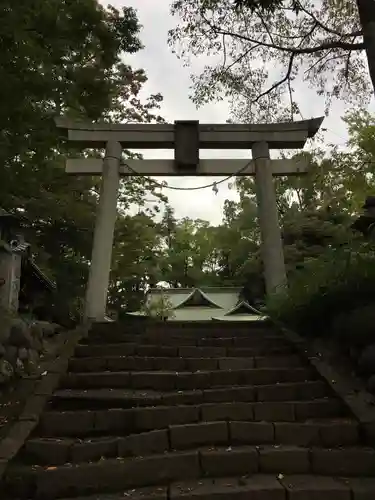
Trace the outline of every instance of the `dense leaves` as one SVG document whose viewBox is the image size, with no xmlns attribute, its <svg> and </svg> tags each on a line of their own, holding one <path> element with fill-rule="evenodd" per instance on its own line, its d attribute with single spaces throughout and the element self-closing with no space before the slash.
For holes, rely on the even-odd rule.
<svg viewBox="0 0 375 500">
<path fill-rule="evenodd" d="M 339 249 L 327 249 L 317 258 L 305 263 L 304 270 L 295 274 L 289 288 L 288 292 L 281 296 L 271 298 L 268 302 L 268 309 L 271 315 L 292 327 L 303 333 L 317 336 L 327 334 L 337 316 L 344 312 L 349 312 L 359 307 L 373 303 L 375 296 L 375 253 L 372 245 L 360 244 L 353 244 L 348 247 Z"/>
<path fill-rule="evenodd" d="M 138 35 L 140 27 L 134 10 L 126 7 L 119 11 L 111 7 L 105 9 L 95 0 L 29 0 L 17 2 L 3 1 L 0 7 L 0 72 L 2 84 L 0 94 L 0 198 L 2 207 L 22 217 L 26 237 L 32 244 L 36 260 L 50 276 L 57 281 L 59 296 L 56 300 L 69 308 L 70 301 L 83 296 L 91 250 L 92 238 L 100 179 L 69 177 L 64 173 L 64 161 L 67 153 L 77 155 L 82 152 L 67 150 L 54 125 L 54 116 L 63 114 L 76 118 L 145 122 L 162 120 L 156 113 L 162 100 L 159 94 L 141 103 L 139 94 L 147 78 L 143 70 L 135 70 L 122 62 L 124 53 L 134 53 L 142 47 Z M 147 179 L 131 178 L 123 182 L 119 199 L 123 213 L 132 204 L 144 205 L 146 193 L 155 189 Z M 131 220 L 124 218 L 118 225 L 125 234 L 124 224 L 130 224 Z"/>
<path fill-rule="evenodd" d="M 371 239 L 366 241 L 360 233 L 352 230 L 351 225 L 357 218 L 367 195 L 373 194 L 375 190 L 375 118 L 365 112 L 350 113 L 345 119 L 349 127 L 350 138 L 349 142 L 350 148 L 349 152 L 341 153 L 335 152 L 326 167 L 331 166 L 332 173 L 327 169 L 323 172 L 322 185 L 317 182 L 310 193 L 315 207 L 315 212 L 305 211 L 292 215 L 291 209 L 287 211 L 288 216 L 284 218 L 285 249 L 287 260 L 296 259 L 290 271 L 289 289 L 282 296 L 269 298 L 268 309 L 273 316 L 304 333 L 315 335 L 322 334 L 339 333 L 338 319 L 341 326 L 345 322 L 342 314 L 353 315 L 350 319 L 356 318 L 357 328 L 350 327 L 351 334 L 360 335 L 357 309 L 373 304 L 375 297 L 374 277 L 375 267 L 374 243 Z M 321 189 L 326 186 L 330 186 L 328 192 Z M 293 248 L 294 255 L 290 255 Z"/>
</svg>

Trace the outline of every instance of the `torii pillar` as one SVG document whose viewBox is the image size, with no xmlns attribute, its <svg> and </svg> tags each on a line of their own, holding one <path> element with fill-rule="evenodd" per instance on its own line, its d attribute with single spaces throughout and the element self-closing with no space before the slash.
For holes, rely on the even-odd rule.
<svg viewBox="0 0 375 500">
<path fill-rule="evenodd" d="M 100 318 L 104 319 L 106 308 L 109 277 L 111 268 L 112 252 L 114 232 L 117 215 L 117 202 L 120 180 L 120 173 L 119 169 L 120 165 L 122 151 L 122 147 L 120 143 L 115 141 L 107 142 L 106 149 L 106 157 L 103 162 L 102 180 L 100 194 L 100 200 L 98 206 L 95 225 L 93 242 L 91 262 L 89 270 L 89 276 L 86 294 L 85 309 L 85 317 L 89 320 Z"/>
<path fill-rule="evenodd" d="M 324 119 L 319 118 L 297 122 L 270 124 L 225 124 L 205 125 L 195 121 L 177 122 L 173 125 L 167 124 L 119 124 L 74 122 L 59 118 L 55 120 L 58 127 L 65 130 L 68 140 L 78 143 L 85 148 L 106 148 L 106 156 L 104 160 L 91 159 L 67 160 L 66 172 L 73 175 L 102 175 L 102 184 L 95 229 L 89 278 L 86 296 L 85 319 L 102 322 L 105 317 L 119 184 L 120 176 L 148 175 L 155 176 L 226 176 L 230 175 L 255 176 L 258 212 L 262 241 L 262 258 L 264 266 L 267 295 L 276 293 L 286 286 L 286 277 L 281 232 L 279 224 L 273 176 L 299 175 L 308 171 L 305 160 L 270 160 L 269 149 L 302 148 L 307 140 L 315 135 Z M 126 164 L 121 164 L 122 147 L 129 149 L 175 149 L 175 160 L 126 160 Z M 252 149 L 253 160 L 200 160 L 199 149 L 216 149 Z"/>
<path fill-rule="evenodd" d="M 261 234 L 261 252 L 264 269 L 266 291 L 268 295 L 279 291 L 286 286 L 287 281 L 282 240 L 277 207 L 269 148 L 267 142 L 256 142 L 252 148 L 252 155 L 255 162 L 255 176 L 256 192 L 258 211 L 258 216 Z"/>
</svg>

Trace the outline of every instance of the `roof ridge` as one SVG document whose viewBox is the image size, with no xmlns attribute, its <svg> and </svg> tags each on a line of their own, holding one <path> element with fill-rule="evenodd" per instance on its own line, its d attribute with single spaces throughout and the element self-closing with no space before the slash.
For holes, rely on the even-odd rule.
<svg viewBox="0 0 375 500">
<path fill-rule="evenodd" d="M 187 303 L 192 300 L 194 296 L 198 293 L 202 298 L 210 304 L 212 304 L 215 308 L 222 309 L 222 307 L 216 303 L 209 297 L 199 288 L 194 288 L 190 294 L 181 301 L 178 305 L 173 308 L 177 309 L 183 306 L 186 306 Z"/>
</svg>

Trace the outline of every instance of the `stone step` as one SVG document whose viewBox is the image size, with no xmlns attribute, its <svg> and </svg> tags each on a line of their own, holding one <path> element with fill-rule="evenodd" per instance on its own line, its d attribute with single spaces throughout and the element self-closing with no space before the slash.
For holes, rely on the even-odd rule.
<svg viewBox="0 0 375 500">
<path fill-rule="evenodd" d="M 62 378 L 59 388 L 116 388 L 123 387 L 137 389 L 149 389 L 165 391 L 191 389 L 207 389 L 211 387 L 217 387 L 241 385 L 258 385 L 275 384 L 283 382 L 300 382 L 316 379 L 316 374 L 312 368 L 256 368 L 254 369 L 205 371 L 193 372 L 160 371 L 128 372 L 124 371 L 112 372 L 69 373 Z"/>
<path fill-rule="evenodd" d="M 366 500 L 375 499 L 375 450 L 364 447 L 358 423 L 349 417 L 347 408 L 328 386 L 277 330 L 266 324 L 164 323 L 135 322 L 128 325 L 95 325 L 89 337 L 78 346 L 59 388 L 53 395 L 37 426 L 19 454 L 7 467 L 1 489 L 1 498 L 25 500 L 72 499 L 91 500 L 125 498 L 156 500 L 190 499 L 199 500 Z"/>
<path fill-rule="evenodd" d="M 168 426 L 211 421 L 234 420 L 239 421 L 302 422 L 310 419 L 323 418 L 334 418 L 345 416 L 345 406 L 337 399 L 326 398 L 309 401 L 263 402 L 242 402 L 208 403 L 193 405 L 165 406 L 156 406 L 124 409 L 65 411 L 47 411 L 42 416 L 36 433 L 42 437 L 81 437 L 105 433 L 113 435 L 167 428 Z"/>
<path fill-rule="evenodd" d="M 365 478 L 354 480 L 342 480 L 330 477 L 314 475 L 289 475 L 278 478 L 273 475 L 256 474 L 249 477 L 243 477 L 211 478 L 174 483 L 170 487 L 166 497 L 161 496 L 156 498 L 163 500 L 167 499 L 172 500 L 246 500 L 328 500 L 369 500 L 375 498 L 375 480 Z M 135 498 L 151 498 L 149 497 L 135 496 Z M 134 489 L 134 495 L 139 494 Z"/>
<path fill-rule="evenodd" d="M 375 496 L 375 480 L 370 478 L 351 479 L 343 479 L 312 475 L 290 475 L 277 479 L 274 475 L 257 474 L 247 477 L 208 478 L 175 483 L 171 484 L 169 488 L 163 487 L 137 488 L 114 495 L 83 497 L 76 498 L 76 500 L 123 500 L 124 497 L 133 500 L 248 500 L 333 500 L 373 500 Z"/>
<path fill-rule="evenodd" d="M 359 432 L 358 425 L 355 421 L 343 420 L 335 423 L 318 421 L 299 423 L 285 423 L 228 421 L 205 422 L 181 425 L 172 425 L 165 429 L 159 429 L 130 435 L 123 437 L 113 437 L 109 436 L 80 440 L 65 438 L 56 439 L 46 438 L 33 438 L 27 441 L 22 453 L 22 459 L 27 463 L 42 465 L 62 465 L 66 463 L 78 463 L 98 460 L 102 457 L 109 458 L 132 456 L 145 456 L 150 454 L 189 449 L 196 447 L 222 445 L 230 446 L 237 445 L 277 445 L 312 446 L 324 448 L 332 448 L 359 445 Z"/>
<path fill-rule="evenodd" d="M 129 356 L 109 356 L 78 358 L 72 358 L 69 363 L 69 372 L 77 372 L 120 371 L 124 370 L 135 371 L 164 370 L 183 371 L 243 369 L 250 368 L 258 368 L 301 367 L 305 365 L 299 356 L 295 355 L 281 356 L 257 357 L 242 357 L 200 358 L 168 357 L 151 357 Z"/>
<path fill-rule="evenodd" d="M 258 447 L 251 446 L 207 448 L 193 451 L 177 452 L 170 452 L 135 458 L 105 459 L 96 462 L 43 467 L 31 466 L 10 466 L 5 475 L 5 493 L 14 498 L 46 498 L 51 499 L 100 492 L 112 492 L 124 489 L 148 486 L 161 486 L 168 482 L 211 477 L 242 476 L 260 473 L 282 478 L 286 475 L 298 475 L 315 474 L 323 476 L 344 477 L 369 477 L 375 475 L 375 449 L 359 448 L 328 449 L 265 445 Z"/>
<path fill-rule="evenodd" d="M 278 479 L 273 475 L 255 474 L 249 477 L 209 478 L 173 483 L 168 487 L 156 487 L 131 489 L 114 495 L 83 497 L 76 498 L 76 500 L 122 500 L 126 498 L 133 500 L 244 500 L 314 500 L 373 500 L 375 496 L 375 480 L 367 478 L 355 479 L 340 479 L 323 476 L 311 475 L 302 475 L 288 476 Z"/>
<path fill-rule="evenodd" d="M 239 387 L 198 390 L 191 390 L 164 392 L 159 391 L 145 390 L 107 389 L 79 390 L 73 390 L 69 389 L 56 391 L 52 397 L 51 407 L 58 407 L 59 410 L 76 409 L 123 408 L 131 408 L 136 406 L 179 405 L 183 405 L 200 404 L 204 402 L 247 401 L 254 401 L 254 391 L 253 386 L 237 386 Z"/>
<path fill-rule="evenodd" d="M 184 346 L 155 345 L 130 343 L 87 345 L 81 344 L 77 346 L 75 353 L 76 357 L 127 356 L 158 357 L 207 358 L 238 357 L 272 356 L 276 354 L 287 355 L 294 353 L 292 346 L 291 346 L 283 340 L 275 344 L 274 342 L 270 345 L 263 343 L 254 343 L 253 347 L 234 347 Z"/>
<path fill-rule="evenodd" d="M 131 333 L 111 335 L 107 337 L 99 337 L 90 335 L 81 342 L 88 345 L 115 343 L 130 343 L 173 346 L 173 345 L 180 346 L 184 345 L 189 346 L 210 346 L 225 347 L 230 346 L 247 347 L 251 347 L 256 343 L 261 342 L 270 343 L 274 341 L 278 342 L 285 339 L 283 335 L 270 332 L 252 333 L 245 336 L 236 336 L 231 332 L 230 336 L 221 337 L 201 336 L 194 334 L 184 336 L 180 336 L 172 334 L 131 334 Z"/>
<path fill-rule="evenodd" d="M 128 498 L 132 500 L 169 500 L 168 491 L 168 487 L 160 486 L 158 487 L 152 487 L 138 488 L 125 491 L 122 491 L 117 494 L 101 495 L 88 496 L 82 497 L 75 497 L 75 500 L 123 500 Z M 61 499 L 64 500 L 69 500 L 67 499 Z"/>
<path fill-rule="evenodd" d="M 92 326 L 89 337 L 98 339 L 105 342 L 111 341 L 110 339 L 118 337 L 120 339 L 129 335 L 147 335 L 157 337 L 157 336 L 186 338 L 187 337 L 210 337 L 217 338 L 230 336 L 228 334 L 238 337 L 244 337 L 279 333 L 273 324 L 269 321 L 240 323 L 231 322 L 230 325 L 211 321 L 207 322 L 181 323 L 174 321 L 173 322 L 154 324 L 135 324 L 127 326 L 124 324 L 111 324 L 109 323 L 100 325 L 96 324 Z"/>
<path fill-rule="evenodd" d="M 175 321 L 157 325 L 154 325 L 144 329 L 140 332 L 148 335 L 161 336 L 189 337 L 189 336 L 218 338 L 232 336 L 237 338 L 271 334 L 276 335 L 280 333 L 271 322 L 264 321 L 258 322 L 252 322 L 242 323 L 244 322 L 226 324 L 215 322 L 208 322 L 202 323 L 196 322 L 192 323 L 178 324 Z"/>
<path fill-rule="evenodd" d="M 330 392 L 326 384 L 322 381 L 318 381 L 283 383 L 277 384 L 253 386 L 254 385 L 197 390 L 174 391 L 164 392 L 148 390 L 114 389 L 91 389 L 87 390 L 79 389 L 71 389 L 59 390 L 54 393 L 51 405 L 60 409 L 82 409 L 115 408 L 130 408 L 135 406 L 183 404 L 198 404 L 212 402 L 223 402 L 240 401 L 244 402 L 265 401 L 286 401 L 311 400 L 328 396 Z"/>
</svg>

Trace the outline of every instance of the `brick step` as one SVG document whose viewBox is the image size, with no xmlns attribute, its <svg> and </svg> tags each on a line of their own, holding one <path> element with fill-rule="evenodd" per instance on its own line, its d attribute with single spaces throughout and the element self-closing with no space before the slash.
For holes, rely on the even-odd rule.
<svg viewBox="0 0 375 500">
<path fill-rule="evenodd" d="M 329 398 L 324 398 L 311 401 L 263 402 L 254 402 L 206 403 L 197 405 L 157 406 L 124 409 L 65 411 L 48 411 L 43 414 L 36 432 L 40 437 L 81 437 L 107 433 L 111 435 L 125 435 L 129 433 L 167 428 L 168 426 L 211 421 L 233 420 L 240 421 L 299 422 L 319 418 L 334 418 L 345 416 L 346 410 L 342 403 L 337 399 Z"/>
<path fill-rule="evenodd" d="M 120 339 L 128 335 L 143 335 L 186 338 L 187 337 L 210 337 L 214 338 L 227 337 L 230 335 L 237 337 L 244 337 L 260 335 L 275 334 L 279 333 L 276 327 L 269 321 L 239 323 L 231 322 L 230 325 L 210 321 L 206 322 L 180 323 L 175 321 L 171 322 L 158 324 L 127 325 L 118 323 L 118 324 L 93 325 L 90 332 L 90 338 L 96 338 L 104 342 L 108 339 L 119 337 Z"/>
<path fill-rule="evenodd" d="M 169 496 L 168 487 L 162 486 L 155 487 L 135 488 L 130 490 L 122 491 L 116 494 L 95 495 L 93 496 L 77 497 L 73 500 L 123 500 L 128 498 L 132 500 L 169 500 Z M 64 500 L 69 500 L 65 498 Z"/>
<path fill-rule="evenodd" d="M 259 335 L 276 334 L 280 333 L 278 329 L 269 321 L 250 322 L 244 323 L 243 322 L 226 324 L 211 321 L 203 323 L 195 322 L 191 323 L 179 324 L 175 321 L 162 324 L 150 326 L 138 331 L 150 335 L 159 335 L 181 337 L 193 336 L 200 337 L 210 337 L 214 338 L 227 337 L 231 335 L 237 337 L 246 337 Z"/>
<path fill-rule="evenodd" d="M 76 500 L 123 500 L 124 497 L 133 500 L 233 500 L 298 500 L 302 499 L 337 500 L 372 500 L 375 496 L 375 480 L 370 478 L 354 479 L 356 478 L 344 479 L 313 475 L 288 475 L 278 479 L 273 475 L 256 474 L 248 477 L 211 478 L 181 482 L 171 484 L 168 488 L 164 487 L 136 488 L 114 495 L 83 497 L 76 498 Z"/>
<path fill-rule="evenodd" d="M 249 477 L 239 477 L 211 478 L 174 483 L 168 487 L 154 487 L 133 489 L 113 495 L 82 497 L 76 498 L 76 500 L 122 500 L 126 498 L 133 500 L 248 500 L 298 500 L 303 499 L 308 500 L 372 500 L 375 496 L 375 480 L 368 478 L 354 479 L 356 478 L 344 479 L 313 475 L 288 475 L 278 479 L 273 475 L 256 474 Z"/>
<path fill-rule="evenodd" d="M 164 392 L 148 390 L 114 389 L 102 389 L 76 390 L 68 389 L 55 391 L 52 399 L 51 407 L 57 406 L 59 410 L 76 409 L 121 408 L 130 408 L 136 406 L 150 406 L 180 404 L 184 405 L 217 402 L 229 402 L 233 401 L 242 402 L 269 401 L 300 401 L 311 400 L 328 396 L 330 392 L 326 384 L 321 380 L 306 382 L 296 382 L 254 386 L 253 385 L 199 390 L 172 391 Z"/>
<path fill-rule="evenodd" d="M 170 357 L 151 357 L 129 356 L 114 356 L 82 358 L 72 358 L 69 363 L 69 371 L 74 372 L 90 372 L 111 370 L 116 371 L 121 370 L 138 371 L 161 370 L 186 371 L 211 370 L 219 370 L 255 368 L 274 368 L 299 367 L 307 365 L 298 355 L 290 355 L 288 356 L 250 357 L 194 358 Z"/>
<path fill-rule="evenodd" d="M 109 335 L 108 337 L 99 337 L 90 335 L 81 342 L 88 345 L 115 343 L 133 343 L 150 345 L 185 346 L 210 346 L 225 347 L 230 346 L 247 347 L 251 347 L 255 344 L 263 342 L 267 343 L 285 341 L 283 334 L 276 334 L 272 332 L 251 333 L 246 336 L 242 336 L 238 337 L 230 331 L 230 336 L 220 337 L 204 336 L 200 336 L 195 333 L 187 336 L 180 336 L 173 334 L 132 334 L 128 333 L 124 334 Z"/>
<path fill-rule="evenodd" d="M 60 383 L 60 388 L 116 388 L 123 387 L 135 389 L 149 389 L 166 391 L 170 390 L 199 389 L 207 389 L 211 387 L 218 387 L 240 385 L 256 385 L 275 384 L 283 382 L 302 382 L 308 380 L 314 380 L 317 376 L 315 371 L 311 368 L 256 368 L 254 369 L 205 371 L 193 372 L 159 371 L 132 372 L 122 371 L 116 372 L 112 371 L 83 373 L 69 373 L 63 377 Z"/>
<path fill-rule="evenodd" d="M 269 346 L 265 343 L 257 343 L 252 347 L 209 347 L 185 346 L 149 345 L 130 343 L 87 345 L 81 344 L 76 347 L 75 357 L 127 356 L 154 357 L 172 357 L 197 358 L 245 357 L 270 356 L 277 354 L 286 355 L 295 353 L 292 347 L 284 340 L 276 344 L 273 342 Z"/>
<path fill-rule="evenodd" d="M 97 462 L 75 465 L 71 464 L 44 468 L 35 466 L 12 466 L 7 470 L 5 480 L 5 493 L 14 498 L 60 498 L 64 496 L 73 497 L 77 495 L 116 491 L 143 486 L 154 486 L 176 481 L 212 477 L 219 477 L 235 475 L 241 476 L 259 473 L 276 475 L 315 474 L 323 476 L 366 477 L 375 475 L 375 450 L 366 448 L 321 449 L 286 446 L 263 446 L 259 447 L 243 446 L 202 449 L 189 452 L 171 452 L 143 457 L 115 459 L 104 459 Z"/>
<path fill-rule="evenodd" d="M 152 454 L 180 450 L 191 449 L 195 447 L 224 445 L 228 446 L 239 445 L 279 445 L 312 446 L 324 448 L 332 448 L 359 445 L 359 431 L 357 422 L 343 420 L 339 422 L 321 422 L 287 423 L 227 421 L 203 422 L 195 424 L 173 425 L 166 429 L 161 429 L 120 437 L 107 436 L 83 440 L 78 440 L 66 438 L 33 438 L 27 441 L 20 457 L 25 463 L 41 465 L 62 465 L 66 463 L 78 463 L 98 460 L 102 457 L 109 458 L 133 456 L 144 456 Z"/>
</svg>

